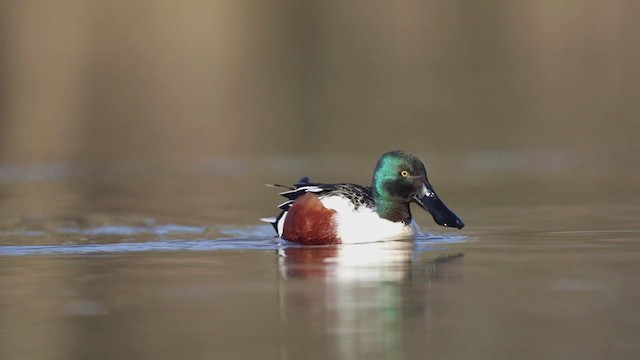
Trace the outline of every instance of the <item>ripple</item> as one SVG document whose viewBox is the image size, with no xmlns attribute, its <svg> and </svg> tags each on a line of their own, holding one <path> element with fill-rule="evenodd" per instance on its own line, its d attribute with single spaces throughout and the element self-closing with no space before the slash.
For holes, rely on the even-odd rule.
<svg viewBox="0 0 640 360">
<path fill-rule="evenodd" d="M 223 239 L 201 240 L 177 240 L 172 240 L 120 243 L 98 244 L 50 245 L 14 246 L 0 246 L 0 256 L 14 255 L 12 256 L 31 255 L 79 254 L 112 253 L 152 252 L 171 251 L 206 251 L 229 250 L 274 250 L 278 249 L 277 243 L 272 239 Z"/>
<path fill-rule="evenodd" d="M 0 246 L 0 256 L 50 255 L 71 254 L 79 255 L 86 254 L 109 253 L 159 252 L 172 251 L 209 251 L 232 250 L 277 250 L 290 247 L 300 247 L 300 245 L 291 243 L 278 238 L 269 236 L 251 237 L 243 237 L 187 240 L 183 239 L 171 239 L 151 241 L 108 243 L 41 245 L 16 245 Z M 71 228 L 61 229 L 61 232 L 96 235 L 124 235 L 129 236 L 144 233 L 151 233 L 162 235 L 173 233 L 204 233 L 205 228 L 174 225 L 164 225 L 150 228 L 123 226 L 107 226 L 89 229 L 75 229 Z M 415 238 L 415 248 L 419 252 L 443 250 L 442 244 L 458 243 L 466 241 L 466 237 L 457 235 L 452 236 L 446 235 L 418 234 Z M 227 234 L 249 235 L 264 234 L 266 229 L 260 225 L 250 227 L 225 230 Z M 354 245 L 338 245 L 344 247 Z"/>
<path fill-rule="evenodd" d="M 117 236 L 129 236 L 146 233 L 151 234 L 163 235 L 179 233 L 200 234 L 206 232 L 207 228 L 205 227 L 186 226 L 169 224 L 170 225 L 144 226 L 128 226 L 116 225 L 85 229 L 69 228 L 62 228 L 58 230 L 59 233 L 76 234 L 80 234 L 94 236 L 114 235 Z"/>
</svg>

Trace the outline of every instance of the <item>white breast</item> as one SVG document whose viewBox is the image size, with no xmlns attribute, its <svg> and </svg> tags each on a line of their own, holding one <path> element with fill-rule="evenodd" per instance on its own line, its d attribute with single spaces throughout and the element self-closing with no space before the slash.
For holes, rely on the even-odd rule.
<svg viewBox="0 0 640 360">
<path fill-rule="evenodd" d="M 413 236 L 417 232 L 417 227 L 413 221 L 408 225 L 401 223 L 396 223 L 382 218 L 372 209 L 362 206 L 356 210 L 352 202 L 345 198 L 338 196 L 330 196 L 319 199 L 326 208 L 335 210 L 337 213 L 335 218 L 338 228 L 337 232 L 343 243 L 353 243 L 374 242 L 388 240 L 396 240 L 400 238 Z"/>
</svg>

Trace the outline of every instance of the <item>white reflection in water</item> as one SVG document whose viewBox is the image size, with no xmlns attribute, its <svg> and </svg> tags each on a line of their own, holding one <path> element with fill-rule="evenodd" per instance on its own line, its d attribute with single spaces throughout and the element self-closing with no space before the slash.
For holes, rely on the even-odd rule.
<svg viewBox="0 0 640 360">
<path fill-rule="evenodd" d="M 424 249 L 434 250 L 422 241 L 389 241 L 383 242 L 321 247 L 285 247 L 279 250 L 279 266 L 281 277 L 280 290 L 280 311 L 283 333 L 283 351 L 290 359 L 299 356 L 296 342 L 304 340 L 304 332 L 300 333 L 301 329 L 318 326 L 331 340 L 326 345 L 335 347 L 326 351 L 337 358 L 350 359 L 363 354 L 400 359 L 408 337 L 426 333 L 431 304 L 429 288 L 431 283 L 440 276 L 447 262 L 441 253 L 425 252 Z M 313 291 L 300 291 L 297 287 L 300 282 L 316 281 Z"/>
<path fill-rule="evenodd" d="M 330 281 L 370 281 L 399 280 L 406 274 L 414 248 L 413 241 L 391 241 L 320 247 L 287 247 L 279 250 L 280 273 L 286 278 L 291 276 L 298 277 L 307 277 L 307 275 L 320 275 Z"/>
</svg>

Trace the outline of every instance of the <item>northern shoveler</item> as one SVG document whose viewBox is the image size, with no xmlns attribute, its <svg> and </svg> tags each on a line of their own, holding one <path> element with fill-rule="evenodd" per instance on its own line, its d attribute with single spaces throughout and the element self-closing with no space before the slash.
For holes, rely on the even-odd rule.
<svg viewBox="0 0 640 360">
<path fill-rule="evenodd" d="M 443 226 L 461 229 L 464 225 L 463 221 L 440 200 L 427 178 L 425 167 L 417 157 L 404 151 L 392 151 L 381 155 L 374 172 L 372 186 L 368 187 L 354 184 L 332 184 L 312 183 L 307 176 L 292 186 L 272 185 L 289 189 L 281 194 L 288 200 L 278 206 L 282 211 L 277 217 L 260 219 L 272 224 L 279 237 L 292 242 L 307 245 L 320 245 L 368 242 L 396 239 L 414 235 L 418 228 L 410 213 L 410 203 L 414 202 L 432 215 L 436 223 Z"/>
</svg>

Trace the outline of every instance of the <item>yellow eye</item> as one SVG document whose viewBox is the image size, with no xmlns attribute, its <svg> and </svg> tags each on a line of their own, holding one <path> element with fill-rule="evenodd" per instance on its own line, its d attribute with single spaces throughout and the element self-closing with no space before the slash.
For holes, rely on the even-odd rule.
<svg viewBox="0 0 640 360">
<path fill-rule="evenodd" d="M 406 177 L 409 176 L 409 171 L 404 170 L 400 172 L 400 174 L 402 177 Z"/>
</svg>

